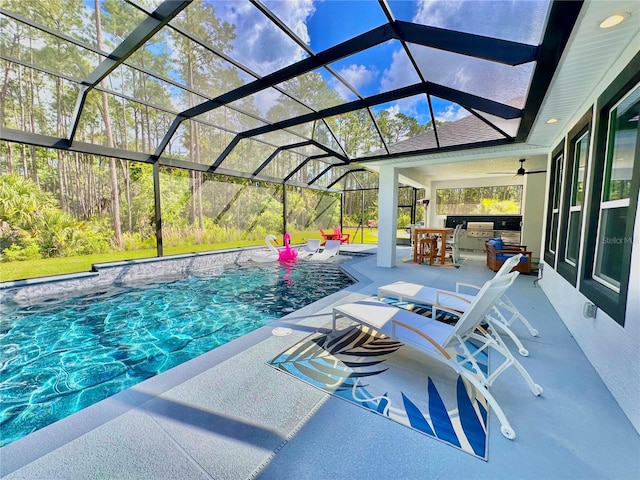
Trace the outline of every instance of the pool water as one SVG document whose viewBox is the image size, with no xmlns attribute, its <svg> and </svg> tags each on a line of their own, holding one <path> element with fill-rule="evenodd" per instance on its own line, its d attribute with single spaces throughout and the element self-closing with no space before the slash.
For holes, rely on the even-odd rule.
<svg viewBox="0 0 640 480">
<path fill-rule="evenodd" d="M 219 275 L 193 276 L 161 283 L 147 283 L 114 288 L 35 306 L 22 307 L 8 303 L 0 304 L 0 396 L 3 400 L 0 415 L 0 447 L 71 414 L 267 324 L 272 321 L 352 284 L 353 280 L 335 263 L 302 261 L 292 265 L 284 265 L 277 262 L 264 264 L 230 265 Z M 344 256 L 338 256 L 339 261 L 349 260 Z"/>
</svg>

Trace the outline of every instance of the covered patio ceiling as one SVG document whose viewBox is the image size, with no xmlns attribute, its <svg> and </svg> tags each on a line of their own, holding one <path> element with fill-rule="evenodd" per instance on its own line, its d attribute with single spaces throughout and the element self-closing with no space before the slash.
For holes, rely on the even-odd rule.
<svg viewBox="0 0 640 480">
<path fill-rule="evenodd" d="M 351 174 L 367 175 L 362 166 L 406 161 L 410 169 L 427 156 L 457 157 L 464 151 L 505 146 L 516 149 L 510 159 L 518 159 L 517 145 L 526 147 L 539 113 L 584 3 L 541 0 L 522 2 L 482 1 L 359 1 L 291 2 L 274 0 L 228 1 L 179 1 L 129 0 L 121 2 L 78 1 L 61 10 L 46 2 L 8 0 L 0 10 L 4 33 L 0 57 L 8 76 L 33 75 L 40 79 L 46 121 L 18 125 L 11 109 L 4 111 L 1 140 L 328 190 L 344 190 Z M 124 118 L 123 133 L 110 141 L 100 114 L 100 97 L 106 94 L 109 104 L 134 111 L 134 119 Z M 140 128 L 137 111 L 156 117 L 156 135 L 147 142 L 130 141 Z M 61 103 L 60 84 L 75 106 L 67 113 L 53 110 Z"/>
</svg>

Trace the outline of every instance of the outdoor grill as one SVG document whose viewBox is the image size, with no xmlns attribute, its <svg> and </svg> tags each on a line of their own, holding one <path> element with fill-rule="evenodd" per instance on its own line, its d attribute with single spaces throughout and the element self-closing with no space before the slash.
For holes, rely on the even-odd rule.
<svg viewBox="0 0 640 480">
<path fill-rule="evenodd" d="M 490 238 L 494 236 L 494 222 L 467 222 L 466 233 L 467 237 Z"/>
</svg>

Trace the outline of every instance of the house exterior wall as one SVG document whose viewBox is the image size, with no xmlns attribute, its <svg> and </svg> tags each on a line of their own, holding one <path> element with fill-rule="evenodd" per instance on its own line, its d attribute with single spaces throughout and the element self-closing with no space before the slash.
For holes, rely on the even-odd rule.
<svg viewBox="0 0 640 480">
<path fill-rule="evenodd" d="M 594 319 L 583 316 L 583 307 L 591 301 L 580 292 L 580 273 L 575 287 L 555 270 L 552 265 L 544 264 L 543 277 L 539 283 L 555 309 L 634 427 L 640 432 L 640 373 L 638 369 L 640 362 L 640 217 L 636 208 L 630 274 L 624 323 L 624 327 L 599 308 Z M 584 113 L 595 105 L 598 98 L 621 72 L 638 50 L 636 42 L 619 60 L 604 81 L 595 88 L 591 97 L 585 100 L 584 107 L 578 111 Z M 576 117 L 557 138 L 554 146 L 560 143 L 580 119 Z M 583 249 L 586 231 L 583 225 L 580 245 Z M 591 152 L 588 168 L 593 168 L 593 146 Z M 591 265 L 582 265 L 578 263 L 578 269 L 591 268 Z M 547 171 L 551 169 L 551 154 L 549 154 Z M 542 227 L 543 245 L 545 244 L 545 229 Z M 591 187 L 588 183 L 584 191 L 588 191 Z"/>
<path fill-rule="evenodd" d="M 521 244 L 526 245 L 528 250 L 532 251 L 532 259 L 536 265 L 542 257 L 542 249 L 540 241 L 540 233 L 544 228 L 544 204 L 546 179 L 548 175 L 544 174 L 534 174 L 525 176 L 523 206 L 522 210 L 523 222 L 521 236 Z"/>
</svg>

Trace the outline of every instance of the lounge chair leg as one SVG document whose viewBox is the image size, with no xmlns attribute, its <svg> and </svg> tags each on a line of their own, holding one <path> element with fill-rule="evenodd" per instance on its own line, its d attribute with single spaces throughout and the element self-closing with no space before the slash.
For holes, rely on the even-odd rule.
<svg viewBox="0 0 640 480">
<path fill-rule="evenodd" d="M 513 313 L 513 315 L 507 323 L 510 326 L 518 317 L 528 330 L 531 336 L 537 336 L 539 332 L 534 328 L 532 326 L 528 321 L 505 295 L 499 302 L 498 305 L 503 307 Z"/>
<path fill-rule="evenodd" d="M 477 390 L 481 392 L 491 407 L 492 410 L 496 415 L 501 425 L 501 433 L 507 438 L 511 440 L 516 439 L 516 434 L 514 430 L 511 426 L 504 412 L 493 395 L 489 391 L 487 386 L 482 383 L 474 374 L 463 367 L 456 369 L 458 373 L 471 383 Z"/>
<path fill-rule="evenodd" d="M 513 332 L 509 327 L 509 324 L 504 317 L 498 310 L 494 308 L 494 310 L 497 314 L 499 318 L 495 318 L 489 314 L 487 317 L 492 328 L 499 328 L 503 332 L 509 336 L 516 345 L 518 349 L 518 353 L 522 356 L 527 357 L 529 354 L 528 350 L 524 347 L 520 340 Z"/>
<path fill-rule="evenodd" d="M 503 356 L 505 360 L 502 365 L 497 367 L 486 380 L 486 384 L 490 386 L 499 375 L 511 365 L 515 366 L 527 384 L 530 390 L 535 396 L 539 396 L 543 391 L 542 387 L 534 382 L 532 378 L 528 372 L 516 358 L 512 354 L 496 331 L 492 330 L 490 333 L 491 338 L 487 344 L 492 348 L 494 348 L 499 354 Z M 471 335 L 470 338 L 481 338 L 477 335 Z"/>
</svg>

